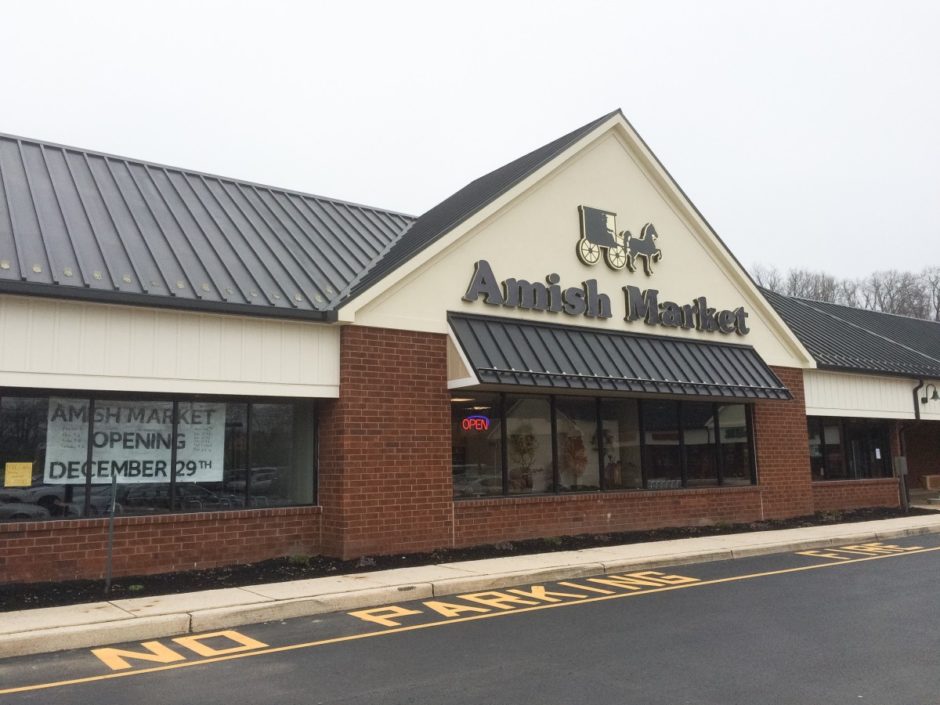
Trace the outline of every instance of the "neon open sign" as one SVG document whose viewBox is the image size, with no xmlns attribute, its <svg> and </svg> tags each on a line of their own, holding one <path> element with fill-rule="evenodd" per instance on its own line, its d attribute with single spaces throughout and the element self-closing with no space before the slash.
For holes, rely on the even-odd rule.
<svg viewBox="0 0 940 705">
<path fill-rule="evenodd" d="M 462 428 L 466 431 L 486 431 L 490 426 L 490 420 L 487 416 L 481 415 L 471 415 L 466 417 L 462 421 Z"/>
</svg>

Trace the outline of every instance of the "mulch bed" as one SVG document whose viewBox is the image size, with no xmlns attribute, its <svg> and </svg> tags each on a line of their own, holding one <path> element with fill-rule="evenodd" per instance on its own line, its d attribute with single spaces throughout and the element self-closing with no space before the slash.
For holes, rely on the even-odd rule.
<svg viewBox="0 0 940 705">
<path fill-rule="evenodd" d="M 620 533 L 582 535 L 517 541 L 459 549 L 444 549 L 428 553 L 368 557 L 347 561 L 320 556 L 293 556 L 249 564 L 166 574 L 115 578 L 109 594 L 104 594 L 104 580 L 82 580 L 42 583 L 0 585 L 0 612 L 32 608 L 59 606 L 110 599 L 151 596 L 311 578 L 476 559 L 580 549 L 604 546 L 736 533 L 773 530 L 931 514 L 929 510 L 911 509 L 906 515 L 901 509 L 870 508 L 837 512 L 825 512 L 803 517 L 738 524 L 721 524 Z"/>
</svg>

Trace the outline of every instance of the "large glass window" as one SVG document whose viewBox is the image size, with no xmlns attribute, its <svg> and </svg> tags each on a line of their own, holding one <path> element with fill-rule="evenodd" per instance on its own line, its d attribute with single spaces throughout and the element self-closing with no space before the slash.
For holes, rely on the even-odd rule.
<svg viewBox="0 0 940 705">
<path fill-rule="evenodd" d="M 723 484 L 747 485 L 753 483 L 753 451 L 748 421 L 748 408 L 743 404 L 717 404 L 718 411 L 717 416 L 720 438 L 719 449 Z"/>
<path fill-rule="evenodd" d="M 644 401 L 642 405 L 646 473 L 648 489 L 670 489 L 682 487 L 682 467 L 680 441 L 679 404 L 673 401 Z"/>
<path fill-rule="evenodd" d="M 551 405 L 547 397 L 507 395 L 506 400 L 508 479 L 508 491 L 513 494 L 550 492 L 554 490 Z"/>
<path fill-rule="evenodd" d="M 0 519 L 36 519 L 103 515 L 108 512 L 114 478 L 118 513 L 135 514 L 217 510 L 314 502 L 314 408 L 312 402 L 258 403 L 195 399 L 76 398 L 69 396 L 15 396 L 8 394 L 0 397 Z"/>
<path fill-rule="evenodd" d="M 558 451 L 560 491 L 599 490 L 600 486 L 598 443 L 597 402 L 594 398 L 564 397 L 556 399 L 557 453 Z"/>
<path fill-rule="evenodd" d="M 311 407 L 298 404 L 283 403 L 251 404 L 250 409 L 250 469 L 246 476 L 247 505 L 255 507 L 309 504 L 313 502 L 313 471 L 314 449 L 313 437 L 314 421 Z"/>
<path fill-rule="evenodd" d="M 686 461 L 687 486 L 698 486 L 717 485 L 719 480 L 718 473 L 718 458 L 716 441 L 718 430 L 717 408 L 715 404 L 686 402 L 681 405 L 683 433 L 683 443 Z"/>
<path fill-rule="evenodd" d="M 606 489 L 637 489 L 643 487 L 638 401 L 631 399 L 601 399 L 601 407 L 604 481 Z"/>
<path fill-rule="evenodd" d="M 484 496 L 503 493 L 502 468 L 502 444 L 501 401 L 499 395 L 469 394 L 451 399 L 452 457 L 454 495 L 460 497 Z"/>
<path fill-rule="evenodd" d="M 687 487 L 752 484 L 756 482 L 749 410 L 746 405 L 707 402 L 644 400 L 571 396 L 510 395 L 465 393 L 452 399 L 453 459 L 454 493 L 456 497 L 555 492 L 637 489 L 663 490 Z"/>
<path fill-rule="evenodd" d="M 812 476 L 816 481 L 891 477 L 891 472 L 888 423 L 869 420 L 809 417 L 808 424 L 809 448 Z"/>
</svg>

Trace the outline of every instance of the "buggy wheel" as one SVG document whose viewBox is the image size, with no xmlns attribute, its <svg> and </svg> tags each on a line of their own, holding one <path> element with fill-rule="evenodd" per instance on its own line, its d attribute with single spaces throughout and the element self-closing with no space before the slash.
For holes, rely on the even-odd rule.
<svg viewBox="0 0 940 705">
<path fill-rule="evenodd" d="M 577 249 L 578 255 L 582 262 L 589 265 L 596 264 L 600 258 L 600 249 L 598 245 L 584 238 L 578 241 Z"/>
<path fill-rule="evenodd" d="M 606 260 L 609 266 L 614 269 L 622 269 L 626 263 L 627 256 L 625 248 L 621 246 L 608 248 L 606 252 Z"/>
</svg>

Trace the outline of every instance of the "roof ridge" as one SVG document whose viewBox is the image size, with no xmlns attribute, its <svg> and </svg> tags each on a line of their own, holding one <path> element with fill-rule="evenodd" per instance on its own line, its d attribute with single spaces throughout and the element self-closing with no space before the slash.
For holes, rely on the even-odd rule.
<svg viewBox="0 0 940 705">
<path fill-rule="evenodd" d="M 0 140 L 5 139 L 44 147 L 71 151 L 86 155 L 135 164 L 215 179 L 241 185 L 266 189 L 303 197 L 313 198 L 321 201 L 364 209 L 384 212 L 413 220 L 418 219 L 415 215 L 376 206 L 364 204 L 279 186 L 177 166 L 80 147 L 7 133 L 0 132 Z"/>
<path fill-rule="evenodd" d="M 904 349 L 926 359 L 927 360 L 934 363 L 940 363 L 940 358 L 936 358 L 916 349 L 910 347 L 894 339 L 870 330 L 825 310 L 809 305 L 808 300 L 803 299 L 796 297 L 786 297 L 807 308 L 859 330 L 872 336 Z"/>
<path fill-rule="evenodd" d="M 783 294 L 778 294 L 800 302 L 816 303 L 844 308 L 867 314 L 889 316 L 905 320 L 936 325 L 940 325 L 940 321 L 936 321 L 897 313 L 867 309 L 836 302 L 832 302 L 809 298 L 810 297 L 790 296 Z"/>
</svg>

